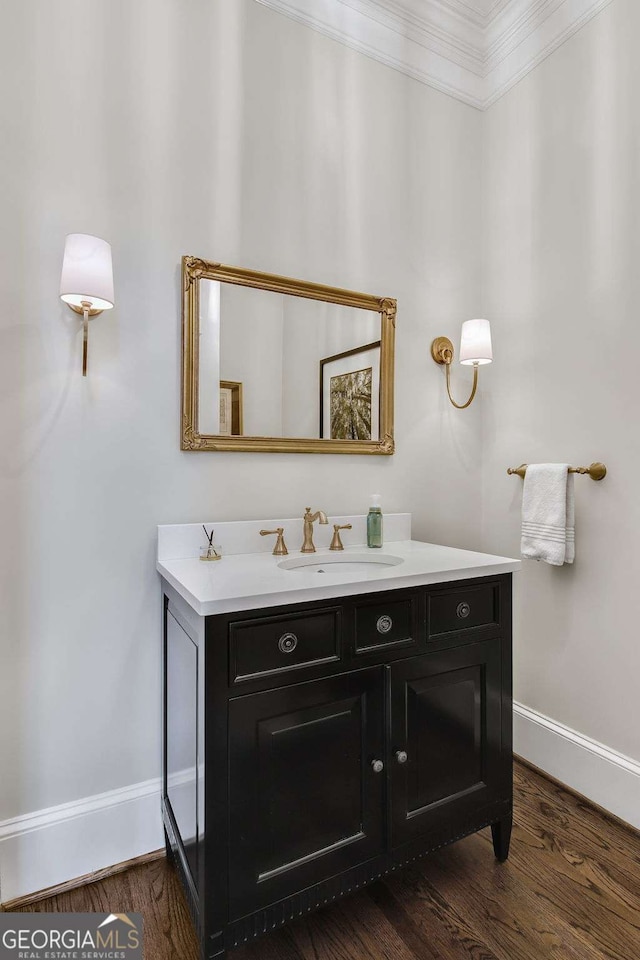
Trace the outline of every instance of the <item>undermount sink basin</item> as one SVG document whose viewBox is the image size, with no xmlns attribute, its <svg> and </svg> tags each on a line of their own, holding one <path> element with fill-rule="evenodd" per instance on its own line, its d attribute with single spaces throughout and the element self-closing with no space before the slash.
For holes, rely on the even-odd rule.
<svg viewBox="0 0 640 960">
<path fill-rule="evenodd" d="M 368 573 L 375 572 L 376 567 L 395 566 L 404 562 L 402 558 L 388 554 L 380 554 L 370 553 L 356 554 L 352 553 L 338 554 L 325 556 L 310 555 L 290 558 L 279 562 L 278 566 L 284 570 L 321 574 L 327 573 L 348 575 L 358 573 Z"/>
</svg>

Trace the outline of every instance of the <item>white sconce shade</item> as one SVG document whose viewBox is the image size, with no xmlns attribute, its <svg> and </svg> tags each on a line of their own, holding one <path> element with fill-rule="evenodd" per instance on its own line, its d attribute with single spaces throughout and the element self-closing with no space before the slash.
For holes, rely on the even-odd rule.
<svg viewBox="0 0 640 960">
<path fill-rule="evenodd" d="M 114 292 L 111 247 L 109 243 L 94 236 L 82 234 L 70 234 L 66 238 L 60 288 L 60 298 L 68 304 L 81 310 L 84 302 L 88 302 L 92 310 L 102 311 L 114 307 Z"/>
<path fill-rule="evenodd" d="M 460 363 L 466 365 L 481 365 L 491 363 L 493 358 L 490 326 L 490 322 L 485 319 L 471 319 L 463 323 L 462 327 L 460 349 Z"/>
<path fill-rule="evenodd" d="M 478 382 L 478 367 L 492 362 L 493 358 L 490 325 L 489 321 L 485 319 L 473 319 L 462 323 L 460 350 L 460 363 L 473 366 L 473 383 L 469 399 L 464 403 L 457 403 L 453 398 L 450 387 L 450 372 L 454 357 L 454 348 L 450 339 L 443 336 L 436 337 L 431 344 L 431 357 L 437 364 L 445 367 L 447 394 L 452 405 L 458 409 L 465 409 L 470 406 L 476 394 Z"/>
</svg>

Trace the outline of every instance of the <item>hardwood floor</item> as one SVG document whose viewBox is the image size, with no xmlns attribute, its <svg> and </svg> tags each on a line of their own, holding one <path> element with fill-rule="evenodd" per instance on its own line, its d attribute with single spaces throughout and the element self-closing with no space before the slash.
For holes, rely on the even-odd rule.
<svg viewBox="0 0 640 960">
<path fill-rule="evenodd" d="M 509 861 L 501 865 L 494 860 L 489 829 L 452 845 L 355 895 L 230 954 L 230 960 L 604 960 L 640 960 L 640 836 L 607 818 L 587 803 L 519 763 L 515 771 L 515 820 Z M 178 881 L 162 859 L 23 908 L 27 910 L 141 912 L 145 922 L 145 957 L 149 960 L 198 960 L 198 950 L 188 912 Z"/>
</svg>

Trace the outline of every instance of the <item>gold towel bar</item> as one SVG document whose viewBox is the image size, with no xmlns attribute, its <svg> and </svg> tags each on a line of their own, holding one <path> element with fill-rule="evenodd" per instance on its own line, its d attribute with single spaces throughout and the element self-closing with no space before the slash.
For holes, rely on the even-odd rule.
<svg viewBox="0 0 640 960">
<path fill-rule="evenodd" d="M 594 462 L 588 467 L 569 467 L 569 473 L 574 473 L 578 474 L 589 475 L 592 480 L 599 481 L 603 479 L 607 473 L 607 468 L 602 462 Z M 507 473 L 510 475 L 517 475 L 524 479 L 527 467 L 527 464 L 522 464 L 516 468 L 508 468 Z"/>
</svg>

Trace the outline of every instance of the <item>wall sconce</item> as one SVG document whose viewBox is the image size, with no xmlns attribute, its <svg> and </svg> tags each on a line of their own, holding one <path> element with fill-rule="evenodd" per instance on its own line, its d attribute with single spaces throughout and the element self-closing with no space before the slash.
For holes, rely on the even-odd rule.
<svg viewBox="0 0 640 960">
<path fill-rule="evenodd" d="M 114 306 L 114 293 L 111 248 L 109 243 L 94 236 L 83 234 L 70 234 L 66 238 L 60 288 L 60 298 L 75 312 L 83 316 L 83 376 L 87 376 L 88 334 L 88 323 L 89 319 Z"/>
<path fill-rule="evenodd" d="M 449 399 L 453 406 L 459 409 L 464 409 L 471 404 L 476 394 L 478 379 L 478 366 L 491 363 L 493 359 L 490 326 L 489 320 L 483 319 L 473 319 L 464 322 L 462 326 L 460 349 L 460 363 L 464 365 L 473 365 L 474 373 L 472 390 L 468 400 L 463 404 L 456 403 L 451 395 L 450 384 L 450 368 L 454 358 L 454 350 L 452 342 L 446 337 L 438 337 L 431 343 L 431 354 L 434 361 L 440 365 L 444 364 L 446 369 L 446 383 Z"/>
</svg>

